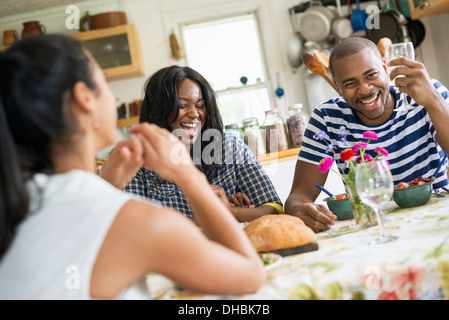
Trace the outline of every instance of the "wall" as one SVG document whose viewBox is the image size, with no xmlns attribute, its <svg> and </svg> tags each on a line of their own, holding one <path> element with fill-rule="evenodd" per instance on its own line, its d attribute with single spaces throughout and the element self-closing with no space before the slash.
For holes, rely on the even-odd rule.
<svg viewBox="0 0 449 320">
<path fill-rule="evenodd" d="M 281 73 L 280 82 L 286 93 L 281 99 L 275 98 L 276 107 L 280 108 L 281 114 L 285 119 L 288 105 L 300 102 L 304 104 L 304 111 L 309 113 L 322 98 L 332 93 L 325 81 L 312 75 L 302 66 L 294 73 L 287 60 L 287 50 L 289 39 L 294 35 L 288 12 L 289 8 L 301 2 L 297 0 L 191 0 L 187 1 L 173 0 L 97 0 L 78 3 L 74 0 L 73 4 L 78 5 L 83 16 L 87 10 L 91 15 L 108 11 L 126 11 L 128 23 L 134 24 L 139 32 L 146 76 L 109 83 L 120 102 L 129 102 L 136 98 L 141 98 L 143 85 L 147 77 L 159 69 L 174 63 L 182 65 L 182 61 L 174 61 L 170 59 L 169 35 L 172 31 L 177 32 L 176 23 L 186 19 L 221 15 L 258 9 L 263 40 L 268 62 L 269 76 L 274 80 L 277 71 Z M 425 63 L 431 77 L 436 78 L 449 87 L 449 65 L 447 61 L 449 49 L 449 14 L 437 16 L 421 19 L 426 28 L 426 36 L 417 53 L 417 59 Z M 0 19 L 0 30 L 15 29 L 21 32 L 23 21 L 38 20 L 47 27 L 47 32 L 70 33 L 77 30 L 66 30 L 65 23 L 67 16 L 65 6 Z M 271 174 L 284 202 L 288 194 L 294 171 L 294 162 L 279 165 L 278 171 Z M 340 190 L 339 181 L 332 178 L 328 190 Z M 306 80 L 314 84 L 307 90 Z M 275 85 L 273 80 L 272 87 L 274 93 Z M 222 63 L 232 63 L 232 61 L 226 61 Z"/>
<path fill-rule="evenodd" d="M 259 10 L 262 30 L 269 66 L 269 74 L 272 80 L 275 79 L 276 72 L 282 72 L 280 81 L 285 90 L 285 96 L 275 101 L 276 106 L 280 108 L 282 116 L 287 114 L 287 106 L 295 103 L 302 102 L 307 106 L 305 91 L 300 76 L 304 70 L 294 73 L 290 70 L 285 54 L 285 46 L 293 32 L 288 19 L 288 8 L 295 5 L 298 1 L 288 0 L 277 1 L 267 0 L 206 0 L 193 0 L 189 1 L 169 0 L 113 0 L 109 1 L 98 0 L 75 3 L 81 9 L 81 17 L 87 10 L 91 15 L 108 11 L 126 11 L 128 23 L 135 24 L 139 32 L 146 73 L 144 77 L 110 82 L 111 87 L 120 101 L 128 102 L 142 96 L 142 87 L 146 78 L 157 70 L 174 63 L 183 65 L 183 61 L 174 61 L 170 59 L 169 34 L 173 31 L 177 32 L 175 25 L 169 23 L 179 21 L 178 17 L 195 16 L 203 15 L 203 17 L 226 14 L 251 10 Z M 47 27 L 47 32 L 71 33 L 77 30 L 67 30 L 65 26 L 65 19 L 69 16 L 65 12 L 65 6 L 0 19 L 0 30 L 15 29 L 21 33 L 23 21 L 38 20 Z M 273 93 L 275 89 L 274 82 L 272 86 Z M 232 63 L 230 60 L 223 63 Z M 175 21 L 169 20 L 176 17 Z"/>
<path fill-rule="evenodd" d="M 81 9 L 81 16 L 88 10 L 91 15 L 108 11 L 125 11 L 129 23 L 135 24 L 139 32 L 145 68 L 145 76 L 131 79 L 109 82 L 112 88 L 120 102 L 128 102 L 142 96 L 142 87 L 146 78 L 157 70 L 173 63 L 182 64 L 184 62 L 171 60 L 168 36 L 173 31 L 178 32 L 175 23 L 191 18 L 221 16 L 227 14 L 252 10 L 258 10 L 273 92 L 275 88 L 275 72 L 281 72 L 280 82 L 285 91 L 285 95 L 280 98 L 275 97 L 275 107 L 279 107 L 283 117 L 287 116 L 287 106 L 299 102 L 304 104 L 306 112 L 310 113 L 316 102 L 313 98 L 309 99 L 305 80 L 310 73 L 303 66 L 294 72 L 287 61 L 287 49 L 289 40 L 294 34 L 288 12 L 289 8 L 301 2 L 297 0 L 193 0 L 188 1 L 170 0 L 93 0 L 83 2 L 72 2 Z M 449 66 L 446 61 L 449 48 L 449 40 L 446 36 L 449 31 L 449 14 L 421 19 L 426 27 L 427 35 L 419 50 L 417 58 L 425 63 L 431 76 L 441 80 L 444 84 L 449 85 Z M 22 22 L 32 20 L 40 20 L 47 28 L 47 32 L 71 33 L 77 30 L 66 30 L 65 21 L 68 15 L 65 11 L 65 5 L 48 10 L 43 10 L 0 19 L 0 30 L 15 29 L 21 32 L 22 28 Z M 320 96 L 315 91 L 311 96 Z M 343 5 L 343 12 L 347 11 Z M 227 61 L 223 63 L 232 63 L 232 61 Z"/>
<path fill-rule="evenodd" d="M 270 178 L 281 200 L 284 204 L 290 192 L 293 180 L 296 163 L 296 160 L 289 160 L 263 166 L 266 173 Z M 334 172 L 338 171 L 336 164 L 334 163 L 332 168 L 329 172 L 329 174 L 325 184 L 323 187 L 330 192 L 335 195 L 345 192 L 344 186 L 340 176 Z M 325 203 L 322 199 L 329 197 L 326 193 L 320 192 L 315 202 L 323 204 Z"/>
</svg>

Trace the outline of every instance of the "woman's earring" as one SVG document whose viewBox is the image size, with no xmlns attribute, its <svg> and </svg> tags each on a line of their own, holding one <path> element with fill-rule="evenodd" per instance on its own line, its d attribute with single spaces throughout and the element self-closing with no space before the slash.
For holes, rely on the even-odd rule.
<svg viewBox="0 0 449 320">
<path fill-rule="evenodd" d="M 92 123 L 92 127 L 94 130 L 98 130 L 100 126 L 99 122 L 95 121 Z"/>
</svg>

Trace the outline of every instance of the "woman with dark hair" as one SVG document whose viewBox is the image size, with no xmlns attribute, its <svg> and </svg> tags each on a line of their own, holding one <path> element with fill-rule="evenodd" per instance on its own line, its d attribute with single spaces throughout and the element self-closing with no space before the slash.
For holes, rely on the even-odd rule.
<svg viewBox="0 0 449 320">
<path fill-rule="evenodd" d="M 122 191 L 95 174 L 94 156 L 96 152 L 114 143 L 117 117 L 114 95 L 105 80 L 103 72 L 88 52 L 74 39 L 59 35 L 40 35 L 26 38 L 17 42 L 0 55 L 0 263 L 0 299 L 84 299 L 149 298 L 148 291 L 145 287 L 145 275 L 149 272 L 156 272 L 170 278 L 180 286 L 201 292 L 216 294 L 240 294 L 254 292 L 264 283 L 265 275 L 262 263 L 245 234 L 229 211 L 215 195 L 203 173 L 196 169 L 184 145 L 173 139 L 169 131 L 147 123 L 136 126 L 130 130 L 135 136 L 132 140 L 122 142 L 115 150 L 107 171 L 121 173 L 122 177 L 113 183 L 121 187 L 125 176 L 132 177 L 136 171 L 131 168 L 143 165 L 148 169 L 155 170 L 161 178 L 174 181 L 185 194 L 196 215 L 202 232 L 188 219 L 174 210 L 161 207 L 153 202 L 140 200 Z"/>
<path fill-rule="evenodd" d="M 270 214 L 283 213 L 282 204 L 271 181 L 256 158 L 242 140 L 233 135 L 224 132 L 221 116 L 218 109 L 215 93 L 206 79 L 196 71 L 188 67 L 170 66 L 158 71 L 148 79 L 145 85 L 145 95 L 141 105 L 140 122 L 154 123 L 170 131 L 186 145 L 197 168 L 204 173 L 218 195 L 228 206 L 239 221 L 250 221 L 263 215 Z M 141 168 L 125 190 L 143 197 L 155 200 L 166 206 L 174 208 L 188 216 L 194 218 L 192 211 L 181 190 L 174 183 L 162 179 L 153 171 Z M 247 199 L 246 206 L 243 201 L 232 201 L 235 196 Z"/>
</svg>

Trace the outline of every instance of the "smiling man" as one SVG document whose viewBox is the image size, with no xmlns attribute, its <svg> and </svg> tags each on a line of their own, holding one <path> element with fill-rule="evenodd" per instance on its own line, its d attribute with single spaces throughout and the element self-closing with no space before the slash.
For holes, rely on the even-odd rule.
<svg viewBox="0 0 449 320">
<path fill-rule="evenodd" d="M 370 142 L 366 152 L 375 155 L 374 148 L 379 147 L 385 148 L 389 153 L 388 158 L 395 185 L 402 181 L 407 182 L 419 177 L 436 177 L 433 187 L 440 188 L 449 185 L 446 173 L 448 164 L 443 155 L 449 152 L 449 93 L 441 83 L 430 78 L 423 64 L 419 62 L 401 58 L 392 61 L 389 66 L 400 66 L 390 72 L 373 41 L 362 38 L 353 37 L 340 42 L 334 49 L 329 60 L 332 76 L 341 96 L 322 103 L 315 108 L 309 122 L 297 160 L 294 179 L 290 194 L 285 204 L 285 212 L 299 217 L 316 232 L 330 229 L 336 218 L 324 205 L 314 203 L 321 190 L 315 184 L 325 185 L 328 173 L 321 173 L 318 168 L 320 160 L 327 157 L 333 157 L 344 174 L 348 174 L 343 162 L 340 158 L 340 152 L 355 145 L 358 141 L 367 141 L 363 136 L 363 131 L 373 131 L 380 139 Z M 413 108 L 409 110 L 398 109 L 404 102 L 404 93 L 410 97 Z M 312 137 L 321 132 L 327 139 L 316 140 Z M 435 172 L 441 161 L 444 162 L 439 172 Z M 390 80 L 395 79 L 395 84 L 390 86 Z M 330 152 L 329 144 L 335 147 Z"/>
</svg>

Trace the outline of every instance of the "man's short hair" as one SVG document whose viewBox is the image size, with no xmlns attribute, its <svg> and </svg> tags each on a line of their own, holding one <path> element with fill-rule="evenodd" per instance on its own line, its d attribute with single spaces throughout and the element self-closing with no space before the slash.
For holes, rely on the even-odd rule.
<svg viewBox="0 0 449 320">
<path fill-rule="evenodd" d="M 337 45 L 333 50 L 330 56 L 329 61 L 329 65 L 331 73 L 333 77 L 335 76 L 334 71 L 333 65 L 334 61 L 336 61 L 357 53 L 369 47 L 381 61 L 382 57 L 378 50 L 376 44 L 370 40 L 364 38 L 358 37 L 351 37 L 344 40 L 337 44 Z"/>
</svg>

